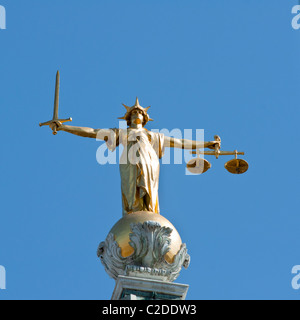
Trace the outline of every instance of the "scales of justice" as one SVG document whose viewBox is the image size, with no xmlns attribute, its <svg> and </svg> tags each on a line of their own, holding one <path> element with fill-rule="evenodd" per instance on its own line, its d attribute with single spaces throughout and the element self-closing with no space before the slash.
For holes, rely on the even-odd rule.
<svg viewBox="0 0 300 320">
<path fill-rule="evenodd" d="M 187 249 L 175 227 L 159 213 L 158 189 L 160 164 L 159 160 L 163 155 L 165 147 L 174 148 L 189 149 L 197 156 L 187 163 L 187 168 L 191 173 L 198 174 L 205 172 L 212 167 L 207 160 L 199 157 L 202 155 L 209 155 L 217 157 L 234 154 L 235 158 L 225 163 L 225 167 L 231 174 L 242 174 L 248 170 L 248 162 L 237 157 L 245 153 L 236 151 L 229 152 L 220 150 L 221 140 L 219 136 L 215 136 L 213 141 L 207 142 L 173 138 L 160 133 L 150 132 L 145 127 L 148 121 L 153 121 L 148 114 L 149 107 L 145 108 L 139 105 L 138 97 L 132 108 L 125 105 L 126 113 L 121 119 L 127 121 L 128 129 L 97 129 L 64 125 L 73 118 L 62 119 L 58 117 L 60 75 L 57 71 L 56 82 L 53 119 L 40 124 L 40 126 L 48 125 L 52 130 L 55 136 L 59 130 L 83 137 L 95 138 L 105 141 L 109 150 L 113 151 L 121 144 L 125 146 L 119 163 L 121 180 L 122 212 L 122 218 L 111 228 L 105 241 L 101 242 L 97 250 L 97 254 L 109 276 L 116 280 L 116 284 L 111 300 L 184 300 L 189 286 L 172 282 L 179 276 L 182 267 L 189 268 L 190 258 Z M 211 150 L 200 151 L 207 148 Z"/>
</svg>

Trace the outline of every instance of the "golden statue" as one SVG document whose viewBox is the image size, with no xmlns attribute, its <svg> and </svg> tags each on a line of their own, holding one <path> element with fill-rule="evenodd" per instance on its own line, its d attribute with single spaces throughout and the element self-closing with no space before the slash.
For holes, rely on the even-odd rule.
<svg viewBox="0 0 300 320">
<path fill-rule="evenodd" d="M 63 122 L 71 121 L 73 119 L 58 119 L 59 79 L 59 73 L 57 73 L 53 120 L 40 124 L 41 125 L 49 125 L 55 135 L 59 131 L 65 131 L 83 137 L 95 138 L 105 141 L 109 150 L 114 151 L 116 147 L 121 144 L 125 147 L 120 160 L 121 187 L 122 195 L 123 216 L 132 212 L 147 211 L 156 213 L 160 213 L 159 206 L 158 195 L 159 173 L 160 168 L 159 159 L 163 156 L 165 147 L 187 149 L 193 150 L 203 148 L 209 148 L 216 151 L 204 152 L 200 154 L 215 154 L 216 158 L 220 153 L 220 140 L 218 136 L 215 136 L 215 141 L 203 142 L 169 137 L 161 133 L 150 132 L 145 127 L 148 121 L 153 121 L 149 118 L 148 111 L 150 107 L 144 108 L 139 104 L 138 98 L 136 98 L 135 104 L 131 107 L 124 105 L 126 112 L 124 116 L 118 119 L 123 119 L 127 121 L 128 129 L 93 129 L 93 128 L 64 125 Z M 228 154 L 242 154 L 237 152 Z"/>
<path fill-rule="evenodd" d="M 97 253 L 108 274 L 116 280 L 121 275 L 137 277 L 145 277 L 169 282 L 176 280 L 183 265 L 187 269 L 190 259 L 186 247 L 175 227 L 165 218 L 160 214 L 158 196 L 159 174 L 160 167 L 159 160 L 163 155 L 166 147 L 172 148 L 191 149 L 190 153 L 198 155 L 187 163 L 187 169 L 194 174 L 199 174 L 208 170 L 212 166 L 206 159 L 202 159 L 199 155 L 212 155 L 217 158 L 221 155 L 235 155 L 235 159 L 228 161 L 224 166 L 230 173 L 239 174 L 246 172 L 248 168 L 248 163 L 241 159 L 237 159 L 237 155 L 245 153 L 236 151 L 232 152 L 220 151 L 221 140 L 219 136 L 214 136 L 214 141 L 206 142 L 170 137 L 164 134 L 146 130 L 145 125 L 151 120 L 148 114 L 149 107 L 143 108 L 136 97 L 135 105 L 131 107 L 124 105 L 126 112 L 120 119 L 127 121 L 128 128 L 100 129 L 73 126 L 62 124 L 72 120 L 71 118 L 63 119 L 58 118 L 59 92 L 59 73 L 57 71 L 55 93 L 53 119 L 39 125 L 49 125 L 55 136 L 59 130 L 67 132 L 83 137 L 87 137 L 105 141 L 109 150 L 114 151 L 120 144 L 124 146 L 119 165 L 120 169 L 123 216 L 111 229 L 105 241 L 100 243 Z M 208 148 L 214 150 L 198 150 Z"/>
</svg>

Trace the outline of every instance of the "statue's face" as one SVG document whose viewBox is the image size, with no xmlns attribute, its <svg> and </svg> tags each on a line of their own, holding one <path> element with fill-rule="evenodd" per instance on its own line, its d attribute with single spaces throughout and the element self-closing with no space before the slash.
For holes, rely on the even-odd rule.
<svg viewBox="0 0 300 320">
<path fill-rule="evenodd" d="M 144 119 L 144 116 L 142 111 L 138 109 L 134 109 L 131 113 L 131 123 L 140 124 L 142 124 Z"/>
</svg>

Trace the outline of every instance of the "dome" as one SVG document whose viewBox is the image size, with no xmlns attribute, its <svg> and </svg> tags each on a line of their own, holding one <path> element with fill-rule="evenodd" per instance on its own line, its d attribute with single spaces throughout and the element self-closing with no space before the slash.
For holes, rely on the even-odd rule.
<svg viewBox="0 0 300 320">
<path fill-rule="evenodd" d="M 180 249 L 182 242 L 179 234 L 173 225 L 165 218 L 162 215 L 155 213 L 143 211 L 128 214 L 122 218 L 114 225 L 110 231 L 114 236 L 116 241 L 121 249 L 121 255 L 124 257 L 128 257 L 134 252 L 133 248 L 129 244 L 130 240 L 129 235 L 132 231 L 131 232 L 130 224 L 135 223 L 142 223 L 148 221 L 154 221 L 159 223 L 163 227 L 168 227 L 173 230 L 170 237 L 171 239 L 170 250 L 165 256 L 165 258 L 168 263 L 172 263 L 174 261 L 174 257 Z"/>
</svg>

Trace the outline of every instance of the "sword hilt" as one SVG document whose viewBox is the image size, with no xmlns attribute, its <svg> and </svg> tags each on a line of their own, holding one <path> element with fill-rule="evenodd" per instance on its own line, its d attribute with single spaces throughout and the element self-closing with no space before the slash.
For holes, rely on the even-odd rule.
<svg viewBox="0 0 300 320">
<path fill-rule="evenodd" d="M 72 120 L 71 116 L 70 118 L 66 119 L 54 119 L 43 123 L 39 123 L 40 128 L 42 126 L 49 125 L 56 122 L 57 121 L 61 122 L 62 123 L 73 121 Z M 57 133 L 57 126 L 55 126 L 55 128 L 53 130 L 53 135 L 56 135 Z"/>
</svg>

